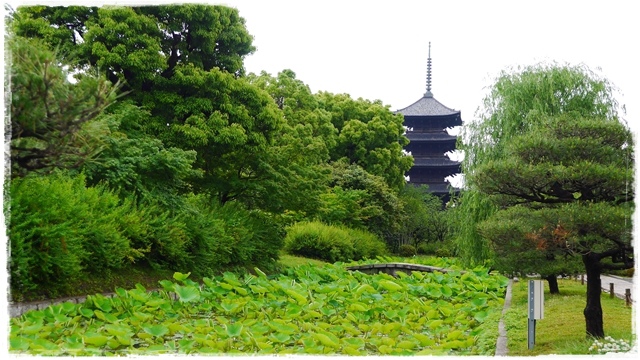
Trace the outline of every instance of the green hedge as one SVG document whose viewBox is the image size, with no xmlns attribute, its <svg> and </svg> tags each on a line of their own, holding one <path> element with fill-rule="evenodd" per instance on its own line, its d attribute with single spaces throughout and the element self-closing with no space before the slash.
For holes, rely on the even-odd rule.
<svg viewBox="0 0 640 360">
<path fill-rule="evenodd" d="M 284 238 L 284 229 L 279 226 L 279 222 L 269 214 L 258 210 L 248 210 L 238 203 L 234 202 L 227 203 L 223 206 L 211 205 L 206 196 L 192 196 L 188 198 L 184 219 L 190 240 L 188 251 L 190 255 L 187 263 L 183 270 L 191 272 L 197 275 L 210 276 L 215 272 L 237 266 L 269 268 L 277 261 L 279 253 L 283 246 Z"/>
<path fill-rule="evenodd" d="M 114 194 L 101 187 L 85 188 L 83 176 L 72 178 L 57 173 L 51 176 L 33 176 L 12 180 L 10 187 L 10 205 L 8 233 L 10 245 L 10 284 L 12 289 L 22 292 L 32 291 L 39 287 L 45 287 L 50 295 L 54 295 L 63 290 L 68 282 L 78 279 L 86 272 L 102 272 L 123 267 L 130 261 L 142 256 L 142 252 L 131 247 L 125 231 L 127 214 L 131 209 L 130 202 L 123 202 Z"/>
<path fill-rule="evenodd" d="M 355 230 L 340 226 L 327 225 L 320 222 L 301 222 L 293 225 L 288 228 L 284 247 L 287 252 L 291 254 L 312 258 L 319 259 L 330 262 L 343 261 L 358 260 L 366 258 L 373 258 L 380 255 L 385 255 L 387 252 L 385 243 L 375 235 L 363 230 Z"/>
<path fill-rule="evenodd" d="M 221 206 L 213 204 L 206 196 L 189 195 L 182 198 L 180 207 L 170 210 L 156 202 L 148 201 L 138 204 L 130 197 L 122 198 L 102 186 L 86 187 L 84 176 L 71 176 L 62 172 L 47 176 L 30 176 L 14 179 L 10 184 L 7 216 L 10 247 L 9 270 L 12 295 L 14 299 L 66 296 L 74 292 L 70 285 L 94 276 L 98 278 L 115 270 L 126 269 L 136 263 L 147 263 L 155 268 L 192 273 L 198 276 L 208 276 L 238 267 L 269 269 L 274 266 L 284 242 L 284 229 L 273 215 L 256 210 L 249 210 L 240 204 L 231 202 Z"/>
</svg>

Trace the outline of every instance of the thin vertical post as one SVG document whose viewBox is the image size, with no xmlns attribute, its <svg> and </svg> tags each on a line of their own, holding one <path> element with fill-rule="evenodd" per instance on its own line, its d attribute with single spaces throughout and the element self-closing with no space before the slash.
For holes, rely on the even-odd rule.
<svg viewBox="0 0 640 360">
<path fill-rule="evenodd" d="M 610 283 L 610 298 L 614 298 L 615 295 L 614 290 L 614 283 Z"/>
<path fill-rule="evenodd" d="M 631 290 L 629 289 L 625 289 L 625 296 L 626 304 L 627 306 L 631 306 Z"/>
<path fill-rule="evenodd" d="M 535 342 L 535 329 L 536 321 L 534 317 L 535 309 L 534 303 L 535 301 L 535 292 L 534 281 L 530 280 L 528 284 L 528 293 L 529 299 L 528 303 L 529 307 L 528 322 L 528 349 L 530 350 L 534 348 Z"/>
<path fill-rule="evenodd" d="M 528 321 L 528 349 L 531 350 L 534 348 L 535 342 L 535 334 L 536 320 L 534 319 L 529 318 Z"/>
<path fill-rule="evenodd" d="M 582 274 L 581 277 L 581 285 L 584 285 L 584 274 Z"/>
</svg>

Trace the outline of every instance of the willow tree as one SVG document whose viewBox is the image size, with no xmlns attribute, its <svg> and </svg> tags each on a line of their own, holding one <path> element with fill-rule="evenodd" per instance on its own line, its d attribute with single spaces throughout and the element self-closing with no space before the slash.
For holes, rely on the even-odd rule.
<svg viewBox="0 0 640 360">
<path fill-rule="evenodd" d="M 477 167 L 472 177 L 479 190 L 495 199 L 502 209 L 479 225 L 480 232 L 496 249 L 501 258 L 514 260 L 512 265 L 516 271 L 531 258 L 538 263 L 525 269 L 540 273 L 548 271 L 550 263 L 553 269 L 563 268 L 573 263 L 572 256 L 581 259 L 587 276 L 587 304 L 584 310 L 587 335 L 604 338 L 602 306 L 600 302 L 601 290 L 600 274 L 603 270 L 629 269 L 634 267 L 633 249 L 631 238 L 633 203 L 633 142 L 630 130 L 620 120 L 595 117 L 584 117 L 573 113 L 539 120 L 526 135 L 517 136 L 506 142 L 504 159 L 488 161 Z"/>
<path fill-rule="evenodd" d="M 487 242 L 478 233 L 477 224 L 489 217 L 497 211 L 498 205 L 491 201 L 486 194 L 479 190 L 477 184 L 472 176 L 478 167 L 487 162 L 506 158 L 505 144 L 515 136 L 527 134 L 543 115 L 554 116 L 574 111 L 582 116 L 612 119 L 617 116 L 617 103 L 614 98 L 612 85 L 584 66 L 563 66 L 555 64 L 539 64 L 521 68 L 504 70 L 497 78 L 491 87 L 476 115 L 479 120 L 466 123 L 463 127 L 458 148 L 464 151 L 465 157 L 462 163 L 462 171 L 465 175 L 465 189 L 462 193 L 459 206 L 460 216 L 466 220 L 460 224 L 457 241 L 460 255 L 468 264 L 481 263 L 490 259 L 492 255 Z"/>
</svg>

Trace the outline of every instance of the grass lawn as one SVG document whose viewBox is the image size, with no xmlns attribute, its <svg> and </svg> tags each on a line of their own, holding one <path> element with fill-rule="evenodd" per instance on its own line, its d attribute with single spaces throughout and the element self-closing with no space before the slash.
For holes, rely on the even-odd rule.
<svg viewBox="0 0 640 360">
<path fill-rule="evenodd" d="M 528 350 L 527 329 L 527 301 L 528 281 L 513 282 L 512 302 L 511 306 L 504 318 L 507 331 L 508 356 L 530 356 L 556 354 L 560 355 L 567 354 L 589 354 L 589 348 L 594 340 L 586 338 L 586 327 L 583 312 L 586 302 L 586 286 L 579 281 L 565 279 L 559 281 L 560 294 L 551 295 L 548 291 L 548 285 L 545 281 L 545 291 L 544 318 L 536 321 L 536 332 L 535 345 L 532 350 Z M 609 294 L 603 292 L 602 297 L 603 318 L 605 335 L 631 342 L 635 337 L 633 333 L 633 314 L 632 307 L 627 307 L 624 300 L 617 298 L 610 298 Z"/>
<path fill-rule="evenodd" d="M 327 263 L 323 261 L 314 259 L 296 256 L 288 254 L 282 252 L 280 255 L 279 264 L 285 267 L 290 267 L 309 264 L 320 266 L 326 265 Z"/>
</svg>

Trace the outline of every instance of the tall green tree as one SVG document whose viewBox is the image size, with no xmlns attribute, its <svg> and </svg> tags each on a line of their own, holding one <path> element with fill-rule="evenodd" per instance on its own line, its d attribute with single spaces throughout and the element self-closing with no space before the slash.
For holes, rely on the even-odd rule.
<svg viewBox="0 0 640 360">
<path fill-rule="evenodd" d="M 388 186 L 398 192 L 404 187 L 405 181 L 404 175 L 413 164 L 412 157 L 404 155 L 402 150 L 404 146 L 408 144 L 408 139 L 404 136 L 403 117 L 392 112 L 379 101 L 372 101 L 361 99 L 354 100 L 349 95 L 320 92 L 317 96 L 320 106 L 331 114 L 331 121 L 338 132 L 337 144 L 330 151 L 330 156 L 332 161 L 344 160 L 352 164 L 357 164 L 370 173 L 381 177 L 385 180 Z"/>
<path fill-rule="evenodd" d="M 41 41 L 15 36 L 8 40 L 12 58 L 11 77 L 11 149 L 12 175 L 21 176 L 33 171 L 47 173 L 56 168 L 79 168 L 87 159 L 96 155 L 101 149 L 100 136 L 105 127 L 95 120 L 105 108 L 115 101 L 118 85 L 114 85 L 101 76 L 86 74 L 79 76 L 74 84 L 68 80 L 69 74 L 57 58 L 55 53 L 47 48 Z"/>
<path fill-rule="evenodd" d="M 163 146 L 197 154 L 193 166 L 199 175 L 189 179 L 193 191 L 205 193 L 221 203 L 239 199 L 249 206 L 272 210 L 301 206 L 306 203 L 301 192 L 312 189 L 314 172 L 291 158 L 300 151 L 299 140 L 283 144 L 282 139 L 292 139 L 299 135 L 284 120 L 282 112 L 268 95 L 243 77 L 243 57 L 254 50 L 252 39 L 236 9 L 218 6 L 188 4 L 151 7 L 56 8 L 36 7 L 19 8 L 13 26 L 16 32 L 46 39 L 51 47 L 60 46 L 79 68 L 96 67 L 110 79 L 122 81 L 126 89 L 123 97 L 149 114 L 147 121 L 139 123 L 142 132 L 161 141 Z M 142 139 L 137 135 L 125 133 L 130 138 Z M 65 28 L 71 22 L 73 29 Z"/>
<path fill-rule="evenodd" d="M 499 209 L 489 198 L 479 190 L 472 176 L 477 167 L 489 161 L 503 159 L 505 155 L 504 148 L 506 143 L 516 136 L 528 133 L 543 115 L 554 116 L 574 111 L 585 117 L 595 116 L 613 120 L 617 114 L 617 103 L 613 95 L 613 87 L 607 80 L 600 77 L 585 66 L 563 66 L 555 63 L 531 65 L 521 69 L 509 69 L 502 72 L 496 79 L 477 114 L 479 120 L 465 123 L 461 132 L 459 148 L 464 151 L 465 157 L 462 163 L 462 170 L 465 175 L 465 189 L 462 193 L 459 206 L 460 216 L 467 220 L 460 223 L 457 241 L 460 255 L 467 263 L 482 263 L 492 257 L 490 247 L 477 231 L 477 224 L 488 218 Z"/>
<path fill-rule="evenodd" d="M 450 237 L 453 223 L 452 211 L 443 208 L 441 199 L 428 191 L 428 187 L 424 185 L 418 187 L 408 183 L 398 196 L 403 205 L 403 222 L 400 227 L 400 244 L 409 244 L 417 248 L 421 243 L 442 243 Z"/>
<path fill-rule="evenodd" d="M 10 15 L 10 27 L 15 35 L 27 38 L 39 38 L 50 47 L 57 49 L 60 60 L 67 64 L 78 66 L 83 63 L 81 54 L 85 48 L 85 35 L 87 31 L 86 21 L 97 16 L 98 7 L 70 6 L 66 7 L 62 6 L 53 7 L 47 6 L 27 6 L 19 8 Z"/>
<path fill-rule="evenodd" d="M 550 294 L 559 294 L 558 275 L 569 276 L 584 273 L 584 265 L 580 257 L 571 252 L 562 239 L 566 235 L 563 227 L 553 227 L 539 218 L 530 215 L 532 209 L 522 206 L 516 206 L 498 212 L 478 225 L 478 231 L 489 243 L 494 254 L 492 267 L 504 274 L 526 277 L 530 274 L 539 274 L 541 278 L 548 280 Z"/>
<path fill-rule="evenodd" d="M 317 98 L 311 91 L 309 87 L 300 80 L 296 78 L 296 74 L 291 70 L 284 70 L 274 77 L 264 71 L 259 75 L 249 74 L 250 82 L 264 90 L 272 97 L 278 107 L 282 111 L 287 124 L 302 142 L 304 156 L 312 163 L 317 164 L 327 163 L 330 159 L 330 151 L 337 145 L 338 129 L 332 124 L 332 116 L 330 112 L 321 107 Z"/>
<path fill-rule="evenodd" d="M 103 7 L 61 6 L 53 7 L 41 6 L 19 7 L 14 17 L 13 28 L 17 35 L 33 38 L 41 38 L 53 48 L 59 48 L 64 59 L 78 68 L 96 67 L 113 82 L 123 80 L 127 90 L 149 90 L 157 78 L 171 78 L 176 67 L 181 64 L 191 64 L 206 71 L 216 68 L 237 75 L 244 74 L 243 57 L 254 51 L 252 39 L 236 9 L 227 7 L 198 4 L 184 4 L 147 7 Z"/>
<path fill-rule="evenodd" d="M 79 170 L 85 174 L 88 186 L 96 186 L 101 183 L 118 192 L 121 197 L 134 197 L 140 202 L 158 202 L 169 208 L 179 208 L 182 204 L 181 195 L 194 191 L 190 180 L 202 177 L 202 171 L 194 167 L 197 155 L 195 151 L 188 151 L 175 147 L 168 147 L 160 140 L 142 131 L 143 125 L 150 121 L 150 113 L 128 101 L 116 103 L 100 116 L 100 121 L 107 124 L 107 130 L 101 137 L 102 149 L 100 153 L 85 162 Z"/>
<path fill-rule="evenodd" d="M 578 113 L 567 113 L 539 120 L 526 135 L 517 136 L 505 143 L 503 159 L 484 162 L 471 176 L 480 191 L 492 197 L 504 209 L 480 224 L 481 232 L 496 248 L 499 254 L 512 258 L 516 254 L 504 254 L 519 249 L 528 249 L 523 253 L 566 263 L 566 257 L 576 255 L 581 258 L 587 277 L 587 304 L 584 311 L 587 335 L 604 338 L 602 309 L 600 301 L 601 289 L 600 276 L 603 270 L 634 268 L 633 249 L 631 238 L 633 205 L 633 140 L 630 130 L 618 120 L 595 116 L 587 118 Z M 539 272 L 547 270 L 543 263 L 533 268 Z M 521 264 L 513 264 L 517 270 Z"/>
<path fill-rule="evenodd" d="M 273 179 L 270 193 L 279 197 L 284 202 L 288 203 L 286 210 L 296 211 L 295 216 L 299 219 L 312 219 L 320 206 L 319 195 L 327 191 L 329 184 L 331 170 L 329 164 L 329 151 L 336 143 L 337 131 L 331 122 L 331 115 L 325 110 L 319 107 L 319 103 L 307 85 L 297 78 L 292 70 L 284 70 L 274 77 L 263 71 L 260 75 L 250 74 L 247 77 L 250 83 L 267 92 L 281 111 L 284 121 L 279 135 L 275 140 L 272 152 L 279 160 L 274 162 L 282 175 Z"/>
</svg>

